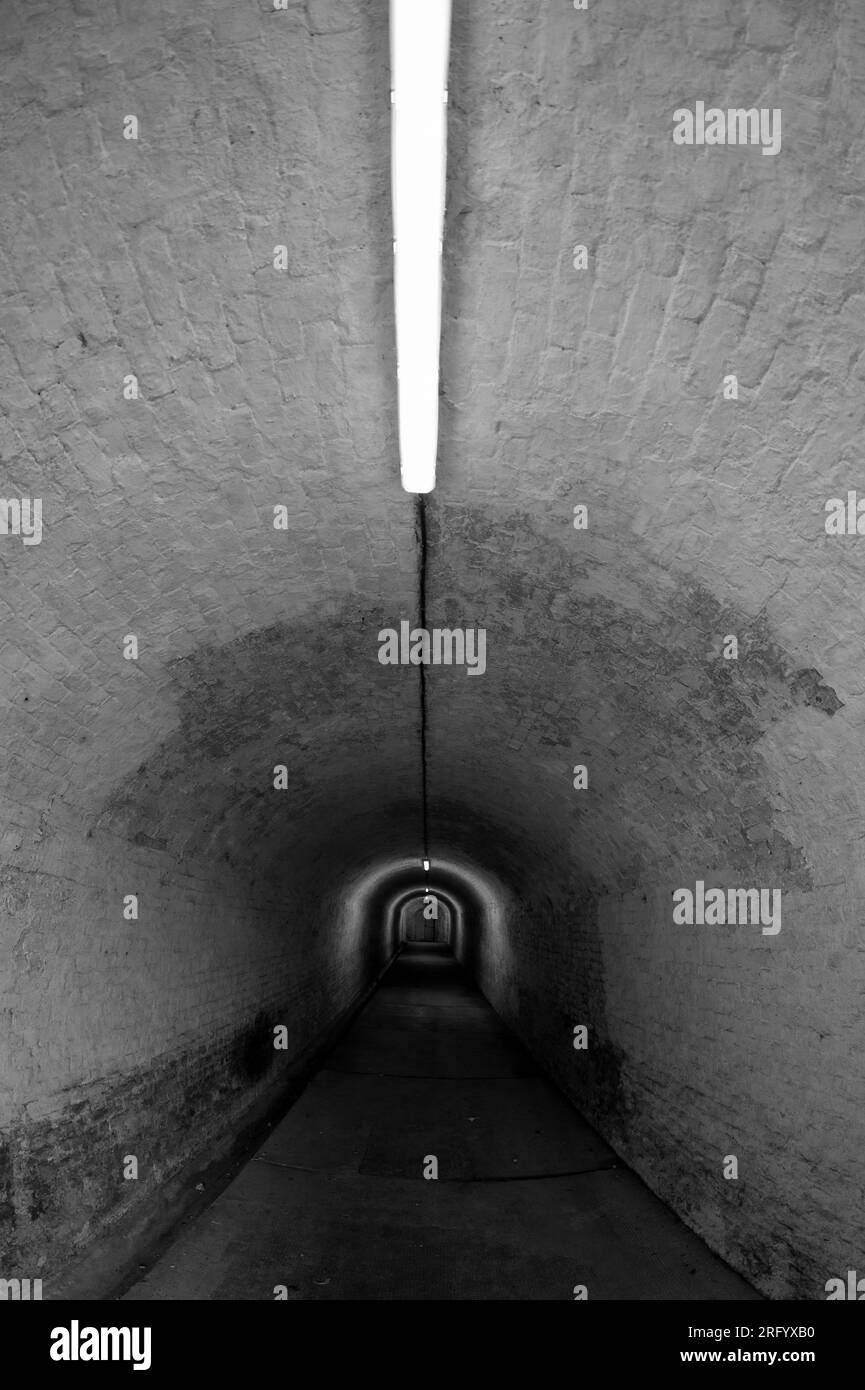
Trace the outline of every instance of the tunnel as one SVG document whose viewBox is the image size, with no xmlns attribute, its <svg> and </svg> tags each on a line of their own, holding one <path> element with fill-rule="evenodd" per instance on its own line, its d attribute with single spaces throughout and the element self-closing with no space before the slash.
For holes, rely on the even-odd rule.
<svg viewBox="0 0 865 1390">
<path fill-rule="evenodd" d="M 453 0 L 448 91 L 439 435 L 435 490 L 413 497 L 399 483 L 391 209 L 388 7 L 369 0 L 4 0 L 2 34 L 0 430 L 4 531 L 0 538 L 2 1032 L 7 1059 L 0 1081 L 0 1278 L 41 1279 L 47 1298 L 568 1298 L 824 1299 L 828 1280 L 865 1266 L 863 1072 L 863 554 L 855 520 L 865 406 L 862 263 L 865 10 L 829 0 L 619 0 L 582 7 L 531 0 Z M 292 1174 L 309 1199 L 241 1284 L 183 1256 L 250 1182 L 263 1232 Z M 676 144 L 672 113 L 701 102 L 784 110 L 782 149 Z M 389 1191 L 406 1220 L 352 1272 L 338 1243 L 301 1264 L 334 1191 L 357 1242 Z M 382 642 L 403 628 L 485 635 L 484 662 L 382 661 Z M 827 500 L 852 496 L 853 531 L 827 529 Z"/>
<path fill-rule="evenodd" d="M 431 893 L 413 897 L 401 908 L 399 923 L 399 940 L 403 942 L 428 943 L 446 945 L 450 943 L 451 935 L 451 907 Z"/>
</svg>

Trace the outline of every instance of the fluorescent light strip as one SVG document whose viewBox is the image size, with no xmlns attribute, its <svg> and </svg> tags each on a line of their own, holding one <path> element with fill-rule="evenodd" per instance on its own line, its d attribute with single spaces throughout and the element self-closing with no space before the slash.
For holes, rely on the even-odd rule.
<svg viewBox="0 0 865 1390">
<path fill-rule="evenodd" d="M 434 488 L 438 435 L 439 391 L 439 349 L 441 326 L 441 259 L 445 192 L 446 144 L 446 95 L 451 11 L 451 0 L 390 0 L 390 27 L 392 99 L 392 191 L 395 263 L 394 268 L 400 459 L 402 486 L 411 493 L 428 493 Z"/>
</svg>

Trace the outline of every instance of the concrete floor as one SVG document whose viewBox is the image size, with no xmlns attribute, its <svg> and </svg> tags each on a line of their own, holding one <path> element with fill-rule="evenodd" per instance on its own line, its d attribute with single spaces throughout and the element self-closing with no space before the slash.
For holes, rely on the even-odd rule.
<svg viewBox="0 0 865 1390">
<path fill-rule="evenodd" d="M 212 1205 L 189 1224 L 146 1275 L 124 1295 L 127 1300 L 272 1300 L 275 1285 L 286 1285 L 289 1300 L 573 1299 L 574 1285 L 586 1285 L 590 1299 L 756 1299 L 760 1296 L 718 1259 L 628 1170 L 542 1074 L 445 947 L 409 944 L 327 1061 L 257 1153 Z M 427 1154 L 438 1158 L 438 1181 L 422 1177 Z"/>
</svg>

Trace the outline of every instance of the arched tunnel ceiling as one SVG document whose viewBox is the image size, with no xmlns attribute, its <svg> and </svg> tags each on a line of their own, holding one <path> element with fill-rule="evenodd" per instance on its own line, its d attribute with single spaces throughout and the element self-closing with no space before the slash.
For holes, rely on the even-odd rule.
<svg viewBox="0 0 865 1390">
<path fill-rule="evenodd" d="M 823 532 L 823 501 L 853 486 L 862 427 L 861 108 L 846 105 L 865 19 L 820 3 L 772 9 L 726 4 L 724 22 L 686 0 L 656 16 L 634 1 L 581 27 L 570 8 L 526 0 L 477 0 L 455 8 L 451 73 L 439 485 L 427 504 L 427 624 L 486 628 L 487 673 L 431 668 L 426 677 L 430 853 L 474 859 L 510 881 L 562 863 L 602 886 L 629 886 L 671 860 L 697 867 L 721 845 L 734 869 L 773 856 L 800 885 L 837 874 L 863 801 L 856 770 L 862 687 L 861 554 Z M 318 0 L 280 12 L 223 1 L 199 9 L 75 3 L 2 7 L 7 63 L 2 99 L 2 461 L 5 493 L 44 498 L 42 545 L 1 550 L 7 752 L 2 772 L 10 847 L 38 855 L 55 828 L 84 826 L 259 877 L 312 874 L 339 861 L 347 873 L 421 851 L 419 672 L 377 663 L 377 630 L 417 616 L 419 550 L 414 503 L 400 490 L 396 455 L 386 6 Z M 783 160 L 725 148 L 700 154 L 671 144 L 671 111 L 699 90 L 749 106 L 768 88 L 785 115 Z M 721 400 L 723 372 L 739 373 L 740 401 Z M 720 638 L 738 634 L 739 663 L 721 661 Z M 589 765 L 590 791 L 573 792 L 573 764 Z M 122 400 L 123 375 L 137 373 L 142 399 Z M 138 114 L 141 140 L 122 140 L 122 117 Z M 139 662 L 121 659 L 125 633 L 139 636 Z M 289 272 L 273 270 L 274 245 L 288 246 Z M 589 506 L 589 530 L 572 529 L 575 504 Z M 573 269 L 573 246 L 589 246 L 589 270 Z M 289 767 L 288 790 L 271 789 L 276 763 Z M 273 529 L 274 506 L 288 507 L 288 530 Z"/>
<path fill-rule="evenodd" d="M 497 816 L 553 865 L 572 858 L 604 885 L 629 888 L 676 859 L 684 873 L 724 857 L 733 871 L 770 859 L 804 887 L 814 860 L 833 877 L 863 803 L 853 768 L 862 681 L 861 554 L 823 534 L 824 500 L 854 487 L 863 419 L 861 338 L 861 114 L 832 122 L 854 87 L 863 18 L 810 5 L 708 8 L 682 3 L 657 12 L 635 4 L 596 9 L 590 25 L 575 25 L 564 7 L 485 5 L 458 8 L 452 68 L 442 464 L 431 524 L 430 622 L 478 622 L 488 627 L 487 675 L 469 683 L 449 672 L 428 682 L 433 823 L 437 797 Z M 672 145 L 670 113 L 702 92 L 748 106 L 768 92 L 785 117 L 784 161 L 729 149 L 700 153 Z M 575 794 L 569 773 L 576 762 L 589 766 L 590 791 Z M 724 373 L 739 374 L 740 400 L 721 399 Z M 739 662 L 721 660 L 721 638 L 738 635 Z M 583 242 L 589 249 L 589 271 L 574 270 L 573 248 Z M 589 530 L 573 530 L 573 507 L 588 506 Z M 839 43 L 830 69 L 824 39 L 833 28 Z"/>
<path fill-rule="evenodd" d="M 491 917 L 497 908 L 503 908 L 507 888 L 501 881 L 478 864 L 478 858 L 455 854 L 432 863 L 429 875 L 424 875 L 413 856 L 400 858 L 387 854 L 380 855 L 378 861 L 348 876 L 340 886 L 344 899 L 354 907 L 360 918 L 370 921 L 392 921 L 406 903 L 431 893 L 446 903 L 454 914 L 467 918 Z"/>
</svg>

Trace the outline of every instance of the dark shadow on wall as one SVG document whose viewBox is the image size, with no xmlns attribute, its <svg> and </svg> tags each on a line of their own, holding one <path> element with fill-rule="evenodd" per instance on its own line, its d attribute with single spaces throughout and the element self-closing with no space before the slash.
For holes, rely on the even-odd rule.
<svg viewBox="0 0 865 1390">
<path fill-rule="evenodd" d="M 124 1293 L 176 1238 L 179 1230 L 213 1201 L 262 1143 L 268 1131 L 283 1118 L 369 998 L 393 960 L 391 955 L 378 975 L 354 1002 L 298 1055 L 281 1064 L 273 1046 L 272 1020 L 262 1013 L 212 1057 L 211 1073 L 184 1087 L 183 1074 L 188 1059 L 180 1056 L 167 1063 L 162 1076 L 151 1068 L 138 1079 L 138 1100 L 127 1078 L 119 1090 L 101 1086 L 101 1111 L 92 1108 L 77 1130 L 64 1118 L 57 1127 L 48 1127 L 24 1156 L 19 1180 L 32 1194 L 31 1218 L 44 1216 L 49 1225 L 41 1231 L 39 1248 L 44 1253 L 64 1261 L 58 1274 L 46 1282 L 45 1299 L 114 1299 Z M 145 1113 L 154 1088 L 174 1097 L 171 1112 L 163 1117 L 163 1136 L 153 1153 L 153 1171 L 136 1184 L 135 1203 L 117 1204 L 117 1136 L 106 1151 L 104 1127 L 106 1117 L 120 1113 Z M 69 1260 L 65 1237 L 91 1223 L 94 1231 L 82 1257 Z M 11 1218 L 12 1240 L 0 1249 L 4 1268 L 18 1268 L 28 1258 L 14 1240 L 15 1214 Z M 177 1163 L 177 1132 L 196 1133 L 196 1153 L 190 1161 Z M 134 1123 L 130 1140 L 119 1140 L 119 1148 L 135 1146 Z M 238 1113 L 235 1100 L 242 1095 L 244 1108 Z M 110 1225 L 95 1238 L 109 1213 Z M 57 1159 L 65 1153 L 70 1157 L 65 1167 Z M 76 1159 L 75 1150 L 83 1157 L 84 1170 Z"/>
</svg>

